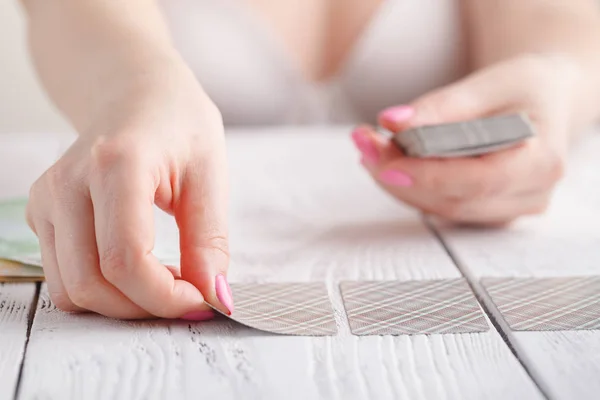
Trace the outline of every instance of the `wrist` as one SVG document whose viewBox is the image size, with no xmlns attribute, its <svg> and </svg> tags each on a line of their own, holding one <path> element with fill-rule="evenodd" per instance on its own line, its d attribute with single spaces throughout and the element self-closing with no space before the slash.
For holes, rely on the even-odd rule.
<svg viewBox="0 0 600 400">
<path fill-rule="evenodd" d="M 202 89 L 192 72 L 179 56 L 158 56 L 140 66 L 124 67 L 109 74 L 103 80 L 106 86 L 98 91 L 99 96 L 91 102 L 85 117 L 79 121 L 78 132 L 82 135 L 104 134 L 108 131 L 119 131 L 124 127 L 136 125 L 137 121 L 151 119 L 158 113 L 167 112 L 170 106 L 182 108 L 182 100 L 188 104 L 193 104 L 202 114 L 212 112 L 216 107 Z"/>
</svg>

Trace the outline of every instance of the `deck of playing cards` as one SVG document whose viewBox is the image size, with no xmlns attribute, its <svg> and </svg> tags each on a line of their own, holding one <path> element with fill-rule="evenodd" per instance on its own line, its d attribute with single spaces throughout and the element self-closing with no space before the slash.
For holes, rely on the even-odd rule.
<svg viewBox="0 0 600 400">
<path fill-rule="evenodd" d="M 529 119 L 524 113 L 504 115 L 453 123 L 416 127 L 398 133 L 393 136 L 393 141 L 403 150 L 406 155 L 413 157 L 459 157 L 480 155 L 508 148 L 534 136 L 535 132 Z"/>
</svg>

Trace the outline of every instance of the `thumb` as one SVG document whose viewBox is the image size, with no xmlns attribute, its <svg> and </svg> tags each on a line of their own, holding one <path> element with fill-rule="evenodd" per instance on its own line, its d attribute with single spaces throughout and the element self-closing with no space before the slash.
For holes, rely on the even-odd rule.
<svg viewBox="0 0 600 400">
<path fill-rule="evenodd" d="M 197 162 L 188 164 L 187 168 L 182 181 L 179 197 L 174 206 L 174 214 L 180 231 L 181 277 L 198 288 L 208 303 L 227 314 L 231 314 L 233 310 L 233 301 L 230 288 L 227 280 L 227 272 L 229 264 L 227 217 L 228 191 L 225 156 L 216 155 L 217 151 L 203 157 Z"/>
<path fill-rule="evenodd" d="M 458 81 L 446 86 L 425 94 L 408 105 L 395 106 L 384 110 L 378 116 L 379 124 L 393 132 L 398 132 L 411 127 L 456 122 L 488 116 L 497 113 L 506 111 L 509 106 L 514 106 L 513 100 L 518 90 L 514 79 L 510 79 L 510 71 L 506 71 L 504 67 L 493 67 L 479 71 Z"/>
</svg>

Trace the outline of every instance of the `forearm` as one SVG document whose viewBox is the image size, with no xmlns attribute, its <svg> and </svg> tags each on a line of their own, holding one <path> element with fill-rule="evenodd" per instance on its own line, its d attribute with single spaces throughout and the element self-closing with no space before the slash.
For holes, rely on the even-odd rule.
<svg viewBox="0 0 600 400">
<path fill-rule="evenodd" d="M 471 54 L 471 60 L 475 69 L 518 55 L 531 53 L 564 55 L 573 60 L 580 71 L 580 91 L 576 100 L 581 103 L 578 119 L 587 121 L 600 117 L 600 10 L 596 0 L 464 0 Z"/>
<path fill-rule="evenodd" d="M 28 28 L 30 51 L 38 74 L 51 99 L 73 124 L 78 131 L 85 130 L 112 100 L 127 90 L 143 90 L 144 83 L 161 78 L 161 71 L 181 62 L 171 45 L 168 33 L 156 4 L 151 0 L 23 0 L 29 21 Z"/>
</svg>

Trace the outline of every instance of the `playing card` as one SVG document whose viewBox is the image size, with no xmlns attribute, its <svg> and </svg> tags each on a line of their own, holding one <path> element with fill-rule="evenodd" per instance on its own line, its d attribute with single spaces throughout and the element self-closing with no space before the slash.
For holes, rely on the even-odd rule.
<svg viewBox="0 0 600 400">
<path fill-rule="evenodd" d="M 600 276 L 591 276 L 589 277 L 531 278 L 484 278 L 481 282 L 485 289 L 511 329 L 515 331 L 589 330 L 594 329 L 600 329 Z"/>
<path fill-rule="evenodd" d="M 344 281 L 340 285 L 344 304 L 352 333 L 359 336 L 368 335 L 431 334 L 484 332 L 490 329 L 478 304 L 468 285 L 464 279 L 446 279 L 440 280 L 393 281 Z"/>
<path fill-rule="evenodd" d="M 227 317 L 246 326 L 271 333 L 307 336 L 324 336 L 335 335 L 337 331 L 336 325 L 326 286 L 322 283 L 234 283 L 230 284 L 235 307 L 234 312 Z"/>
<path fill-rule="evenodd" d="M 528 118 L 524 113 L 516 114 L 502 115 L 460 122 L 416 127 L 398 133 L 393 136 L 393 141 L 403 150 L 406 155 L 414 157 L 457 157 L 479 155 L 501 150 L 515 145 L 533 136 L 534 130 Z"/>
</svg>

